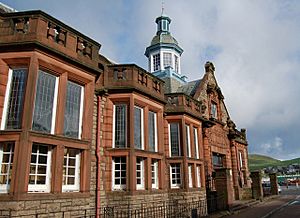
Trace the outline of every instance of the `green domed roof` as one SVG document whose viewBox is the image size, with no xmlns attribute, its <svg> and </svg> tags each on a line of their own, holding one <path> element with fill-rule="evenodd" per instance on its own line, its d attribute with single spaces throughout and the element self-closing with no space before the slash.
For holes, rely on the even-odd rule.
<svg viewBox="0 0 300 218">
<path fill-rule="evenodd" d="M 152 40 L 151 43 L 151 45 L 154 45 L 162 43 L 167 44 L 174 44 L 178 45 L 178 44 L 177 40 L 173 37 L 172 38 L 171 34 L 167 33 L 168 34 L 163 34 L 155 35 Z"/>
</svg>

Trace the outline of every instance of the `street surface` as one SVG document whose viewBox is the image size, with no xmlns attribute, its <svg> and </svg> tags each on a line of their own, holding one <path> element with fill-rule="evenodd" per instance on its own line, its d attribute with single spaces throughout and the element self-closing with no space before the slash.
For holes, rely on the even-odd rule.
<svg viewBox="0 0 300 218">
<path fill-rule="evenodd" d="M 300 188 L 297 189 L 295 186 L 288 186 L 290 188 L 282 187 L 282 192 L 278 198 L 268 200 L 259 204 L 241 211 L 237 214 L 226 216 L 232 218 L 300 218 Z"/>
</svg>

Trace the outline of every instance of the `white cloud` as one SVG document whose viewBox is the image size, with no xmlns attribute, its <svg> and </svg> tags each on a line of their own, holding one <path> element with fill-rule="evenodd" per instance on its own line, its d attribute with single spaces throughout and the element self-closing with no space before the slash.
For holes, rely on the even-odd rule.
<svg viewBox="0 0 300 218">
<path fill-rule="evenodd" d="M 283 140 L 279 137 L 275 137 L 274 139 L 265 143 L 263 143 L 259 146 L 257 151 L 254 152 L 257 153 L 263 154 L 268 156 L 277 157 L 278 157 L 278 155 L 282 154 L 283 148 Z"/>
</svg>

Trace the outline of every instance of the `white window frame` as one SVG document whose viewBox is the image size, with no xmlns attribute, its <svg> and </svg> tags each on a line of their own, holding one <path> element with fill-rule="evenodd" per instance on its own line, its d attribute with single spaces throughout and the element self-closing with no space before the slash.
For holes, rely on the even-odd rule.
<svg viewBox="0 0 300 218">
<path fill-rule="evenodd" d="M 170 52 L 163 52 L 163 68 L 166 69 L 168 67 L 172 67 L 173 69 L 173 62 L 172 55 L 174 55 Z M 170 63 L 169 65 L 166 65 L 166 62 L 167 60 L 171 62 Z"/>
<path fill-rule="evenodd" d="M 159 52 L 157 53 L 152 54 L 152 63 L 151 64 L 152 72 L 155 72 L 161 70 L 161 68 L 162 63 L 161 56 L 162 56 Z M 153 58 L 157 55 L 159 55 L 159 58 L 156 60 L 159 60 L 160 63 L 159 64 L 157 67 L 157 68 L 156 70 L 154 59 L 156 58 Z"/>
<path fill-rule="evenodd" d="M 170 129 L 171 123 L 168 124 L 169 141 L 169 156 L 172 157 L 172 153 L 171 150 L 172 146 L 171 145 L 171 134 Z M 178 139 L 179 145 L 178 143 L 179 149 L 178 147 L 179 151 L 179 156 L 181 156 L 181 151 L 180 136 L 180 126 L 178 122 L 176 122 L 178 131 Z"/>
<path fill-rule="evenodd" d="M 158 189 L 158 160 L 156 160 L 152 159 L 151 166 L 151 177 L 152 189 Z M 154 184 L 153 182 L 154 180 Z"/>
<path fill-rule="evenodd" d="M 140 157 L 137 157 L 136 160 L 136 189 L 139 190 L 144 190 L 145 188 L 145 172 L 144 163 L 144 159 Z M 138 178 L 137 175 L 138 170 L 137 169 L 138 164 L 140 164 L 140 175 L 141 175 L 139 179 L 140 179 L 141 183 L 142 184 L 138 184 L 137 181 Z"/>
<path fill-rule="evenodd" d="M 113 136 L 112 141 L 112 148 L 116 148 L 115 143 L 115 123 L 116 119 L 115 117 L 116 105 L 124 105 L 125 107 L 125 135 L 127 139 L 127 127 L 128 129 L 127 124 L 127 106 L 128 108 L 127 104 L 123 103 L 119 103 L 121 104 L 114 104 L 113 107 L 113 125 L 112 134 L 113 132 L 112 138 Z M 125 145 L 124 149 L 125 148 L 127 147 L 127 143 L 128 143 L 126 139 L 125 141 Z"/>
<path fill-rule="evenodd" d="M 55 124 L 57 108 L 58 95 L 59 81 L 59 77 L 57 76 L 42 70 L 39 70 L 38 72 L 38 76 L 36 81 L 38 82 L 38 80 L 40 72 L 54 76 L 55 76 L 55 80 L 54 97 L 53 102 L 52 115 L 51 126 L 50 130 L 50 134 L 54 134 L 55 132 Z M 36 99 L 34 101 L 33 109 L 35 110 L 35 107 Z M 36 90 L 37 88 L 37 83 L 36 85 Z M 33 123 L 33 118 L 32 120 L 32 125 Z M 36 98 L 36 93 L 35 94 L 35 98 Z"/>
<path fill-rule="evenodd" d="M 127 179 L 125 184 L 120 184 L 116 185 L 115 182 L 115 159 L 113 159 L 118 157 L 113 157 L 112 160 L 112 190 L 125 190 L 127 185 Z M 121 176 L 122 172 L 121 163 L 123 162 L 120 162 L 120 178 L 122 178 Z M 119 158 L 121 159 L 123 157 L 125 158 L 126 170 L 127 172 L 127 164 L 126 160 L 127 158 L 123 156 Z"/>
<path fill-rule="evenodd" d="M 188 165 L 188 176 L 189 182 L 188 180 L 189 184 L 189 188 L 192 188 L 193 186 L 192 170 L 192 165 Z"/>
<path fill-rule="evenodd" d="M 2 115 L 1 130 L 5 130 L 5 129 L 7 118 L 8 102 L 9 102 L 11 86 L 12 82 L 12 78 L 13 70 L 11 69 L 9 69 L 8 74 L 8 81 L 7 83 L 5 96 L 4 101 L 4 106 Z"/>
<path fill-rule="evenodd" d="M 62 185 L 62 192 L 79 192 L 80 190 L 80 167 L 81 157 L 81 153 L 80 151 L 76 154 L 75 161 L 75 184 L 73 185 Z M 67 168 L 68 170 L 68 166 L 67 164 Z M 65 156 L 64 157 L 65 159 Z"/>
<path fill-rule="evenodd" d="M 83 115 L 84 99 L 84 86 L 81 86 L 81 94 L 80 109 L 79 121 L 79 125 L 78 138 L 81 139 L 82 137 L 82 131 Z"/>
<path fill-rule="evenodd" d="M 154 141 L 155 145 L 154 146 L 155 152 L 158 152 L 158 135 L 157 130 L 158 132 L 157 123 L 157 113 L 152 111 L 149 111 L 150 114 L 150 112 L 154 114 L 154 131 L 155 143 Z M 148 116 L 149 118 L 149 115 Z M 149 120 L 148 121 L 149 123 Z"/>
<path fill-rule="evenodd" d="M 50 192 L 51 186 L 51 169 L 52 149 L 50 146 L 46 145 L 37 144 L 39 145 L 37 146 L 46 146 L 48 147 L 47 160 L 46 177 L 46 184 L 40 185 L 42 184 L 28 184 L 28 192 L 32 193 L 35 192 Z M 36 164 L 38 164 L 38 155 L 36 159 Z M 33 147 L 33 144 L 32 145 Z"/>
<path fill-rule="evenodd" d="M 197 187 L 200 188 L 201 186 L 201 167 L 199 166 L 197 166 L 196 169 L 197 183 Z"/>
<path fill-rule="evenodd" d="M 5 174 L 3 174 L 7 176 L 6 184 L 0 184 L 0 193 L 8 193 L 10 189 L 9 177 L 10 177 L 12 173 L 11 171 L 11 167 L 13 164 L 13 160 L 12 156 L 14 155 L 14 143 L 12 142 L 0 142 L 3 143 L 11 143 L 10 151 L 9 152 L 5 152 L 7 154 L 9 154 L 9 162 L 4 164 L 7 165 L 7 173 Z M 3 157 L 4 153 L 2 145 L 1 147 L 0 145 L 0 175 L 2 175 L 2 171 Z"/>
<path fill-rule="evenodd" d="M 141 118 L 140 116 L 141 124 L 141 131 L 140 129 L 141 133 L 141 148 L 139 149 L 144 150 L 144 109 L 140 107 L 135 105 L 134 108 L 135 109 L 139 109 L 141 112 Z M 135 120 L 135 115 L 134 118 Z"/>
<path fill-rule="evenodd" d="M 199 159 L 199 150 L 198 135 L 198 128 L 194 127 L 194 139 L 195 149 L 196 155 L 196 159 Z"/>
<path fill-rule="evenodd" d="M 185 124 L 186 137 L 188 138 L 186 138 L 187 146 L 186 144 L 187 148 L 187 155 L 190 159 L 191 157 L 191 147 L 190 132 L 190 126 L 187 124 Z"/>
<path fill-rule="evenodd" d="M 242 155 L 242 151 L 238 151 L 239 153 L 240 169 L 244 168 L 243 167 L 243 162 Z"/>
<path fill-rule="evenodd" d="M 179 163 L 173 163 L 175 164 L 170 164 L 170 178 L 171 188 L 181 188 L 182 182 L 181 168 L 181 164 Z M 172 168 L 174 167 L 178 169 L 177 165 L 178 166 L 179 164 L 179 173 L 180 177 L 180 181 L 179 185 L 178 183 L 173 183 L 173 177 Z M 177 175 L 177 174 L 177 170 L 175 174 Z M 176 180 L 177 178 L 177 177 L 176 175 Z M 173 167 L 171 166 L 174 165 Z"/>
</svg>

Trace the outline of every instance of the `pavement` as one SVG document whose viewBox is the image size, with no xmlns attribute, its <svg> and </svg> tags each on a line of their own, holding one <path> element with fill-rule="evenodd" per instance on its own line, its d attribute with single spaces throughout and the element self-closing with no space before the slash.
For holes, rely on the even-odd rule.
<svg viewBox="0 0 300 218">
<path fill-rule="evenodd" d="M 262 200 L 257 200 L 251 199 L 253 200 L 239 201 L 235 201 L 233 207 L 228 211 L 222 211 L 212 214 L 211 214 L 207 217 L 211 218 L 219 218 L 223 217 L 232 218 L 253 218 L 258 217 L 263 218 L 267 218 L 269 217 L 278 210 L 279 210 L 284 206 L 292 201 L 296 197 L 292 195 L 286 196 L 275 195 L 277 196 L 271 196 L 267 197 Z"/>
</svg>

